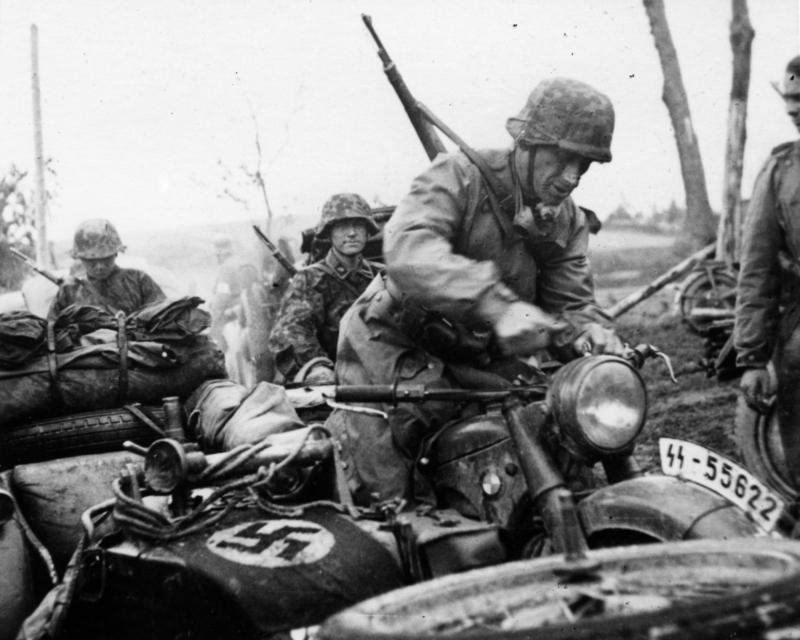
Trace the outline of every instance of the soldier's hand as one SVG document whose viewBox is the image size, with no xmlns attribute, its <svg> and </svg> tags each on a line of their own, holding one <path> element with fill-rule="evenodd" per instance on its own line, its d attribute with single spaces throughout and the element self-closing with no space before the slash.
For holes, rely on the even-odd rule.
<svg viewBox="0 0 800 640">
<path fill-rule="evenodd" d="M 536 306 L 521 301 L 517 301 L 510 304 L 500 317 L 495 324 L 494 329 L 498 344 L 503 352 L 510 355 L 530 355 L 550 345 L 552 334 L 566 330 L 569 325 L 562 321 L 557 320 Z"/>
<path fill-rule="evenodd" d="M 331 368 L 324 364 L 320 364 L 312 367 L 309 371 L 304 380 L 304 382 L 311 384 L 335 384 L 335 373 Z"/>
<path fill-rule="evenodd" d="M 623 344 L 613 328 L 608 328 L 604 327 L 598 323 L 588 323 L 582 327 L 582 332 L 573 343 L 573 348 L 577 354 L 581 355 L 586 354 L 600 354 L 623 355 L 625 349 Z"/>
<path fill-rule="evenodd" d="M 768 398 L 770 381 L 768 372 L 766 368 L 752 368 L 746 370 L 742 376 L 740 384 L 740 388 L 747 403 L 751 408 L 764 414 L 768 407 Z"/>
</svg>

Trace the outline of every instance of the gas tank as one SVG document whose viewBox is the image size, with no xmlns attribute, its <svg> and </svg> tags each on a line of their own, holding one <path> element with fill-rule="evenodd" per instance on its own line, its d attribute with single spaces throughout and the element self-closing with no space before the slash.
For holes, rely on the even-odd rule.
<svg viewBox="0 0 800 640">
<path fill-rule="evenodd" d="M 90 549 L 84 561 L 85 577 L 68 622 L 68 638 L 160 638 L 261 638 L 280 631 L 318 624 L 329 615 L 362 600 L 404 584 L 400 567 L 389 551 L 348 517 L 324 507 L 308 510 L 299 518 L 274 518 L 254 506 L 232 511 L 218 523 L 181 541 L 157 545 L 129 539 L 107 539 L 103 545 Z"/>
<path fill-rule="evenodd" d="M 520 467 L 520 463 L 503 417 L 498 414 L 483 414 L 456 422 L 443 430 L 429 447 L 429 464 L 435 492 L 440 505 L 456 509 L 465 516 L 507 526 L 526 491 L 526 483 Z"/>
</svg>

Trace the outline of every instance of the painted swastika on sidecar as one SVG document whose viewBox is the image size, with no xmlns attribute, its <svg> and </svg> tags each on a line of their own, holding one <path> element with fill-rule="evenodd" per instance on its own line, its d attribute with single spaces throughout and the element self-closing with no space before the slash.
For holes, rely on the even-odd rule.
<svg viewBox="0 0 800 640">
<path fill-rule="evenodd" d="M 312 563 L 324 558 L 334 546 L 335 542 L 332 533 L 317 523 L 299 520 L 262 520 L 241 524 L 217 531 L 208 538 L 206 545 L 211 551 L 230 561 L 238 563 L 273 568 Z"/>
</svg>

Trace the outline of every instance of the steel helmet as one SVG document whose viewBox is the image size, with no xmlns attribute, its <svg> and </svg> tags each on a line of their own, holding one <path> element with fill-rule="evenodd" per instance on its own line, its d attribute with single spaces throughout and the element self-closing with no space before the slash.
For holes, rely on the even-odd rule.
<svg viewBox="0 0 800 640">
<path fill-rule="evenodd" d="M 783 97 L 800 94 L 800 56 L 796 56 L 788 62 L 785 70 L 782 87 L 773 81 L 772 85 L 779 94 Z"/>
<path fill-rule="evenodd" d="M 320 221 L 316 229 L 316 236 L 321 239 L 328 236 L 334 224 L 344 220 L 360 220 L 365 223 L 368 235 L 373 235 L 379 232 L 378 227 L 371 217 L 371 209 L 367 202 L 359 195 L 354 193 L 341 193 L 333 196 L 324 204 Z"/>
<path fill-rule="evenodd" d="M 110 221 L 103 219 L 90 219 L 81 223 L 76 230 L 71 254 L 72 258 L 95 259 L 107 258 L 125 250 L 117 231 Z"/>
<path fill-rule="evenodd" d="M 612 156 L 610 149 L 615 117 L 612 103 L 607 96 L 581 81 L 567 78 L 552 78 L 541 82 L 534 88 L 519 115 L 508 119 L 505 127 L 517 143 L 529 146 L 538 145 L 554 145 L 598 162 L 609 162 Z"/>
</svg>

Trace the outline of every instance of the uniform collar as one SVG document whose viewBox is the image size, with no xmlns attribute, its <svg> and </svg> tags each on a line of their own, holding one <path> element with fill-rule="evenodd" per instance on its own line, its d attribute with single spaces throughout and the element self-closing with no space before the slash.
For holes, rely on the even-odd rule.
<svg viewBox="0 0 800 640">
<path fill-rule="evenodd" d="M 362 275 L 371 279 L 374 274 L 368 261 L 364 260 L 363 256 L 359 256 L 358 264 L 352 269 L 348 270 L 346 266 L 338 259 L 333 249 L 329 249 L 324 259 L 325 263 L 338 278 L 344 280 L 351 274 L 355 274 Z"/>
</svg>

